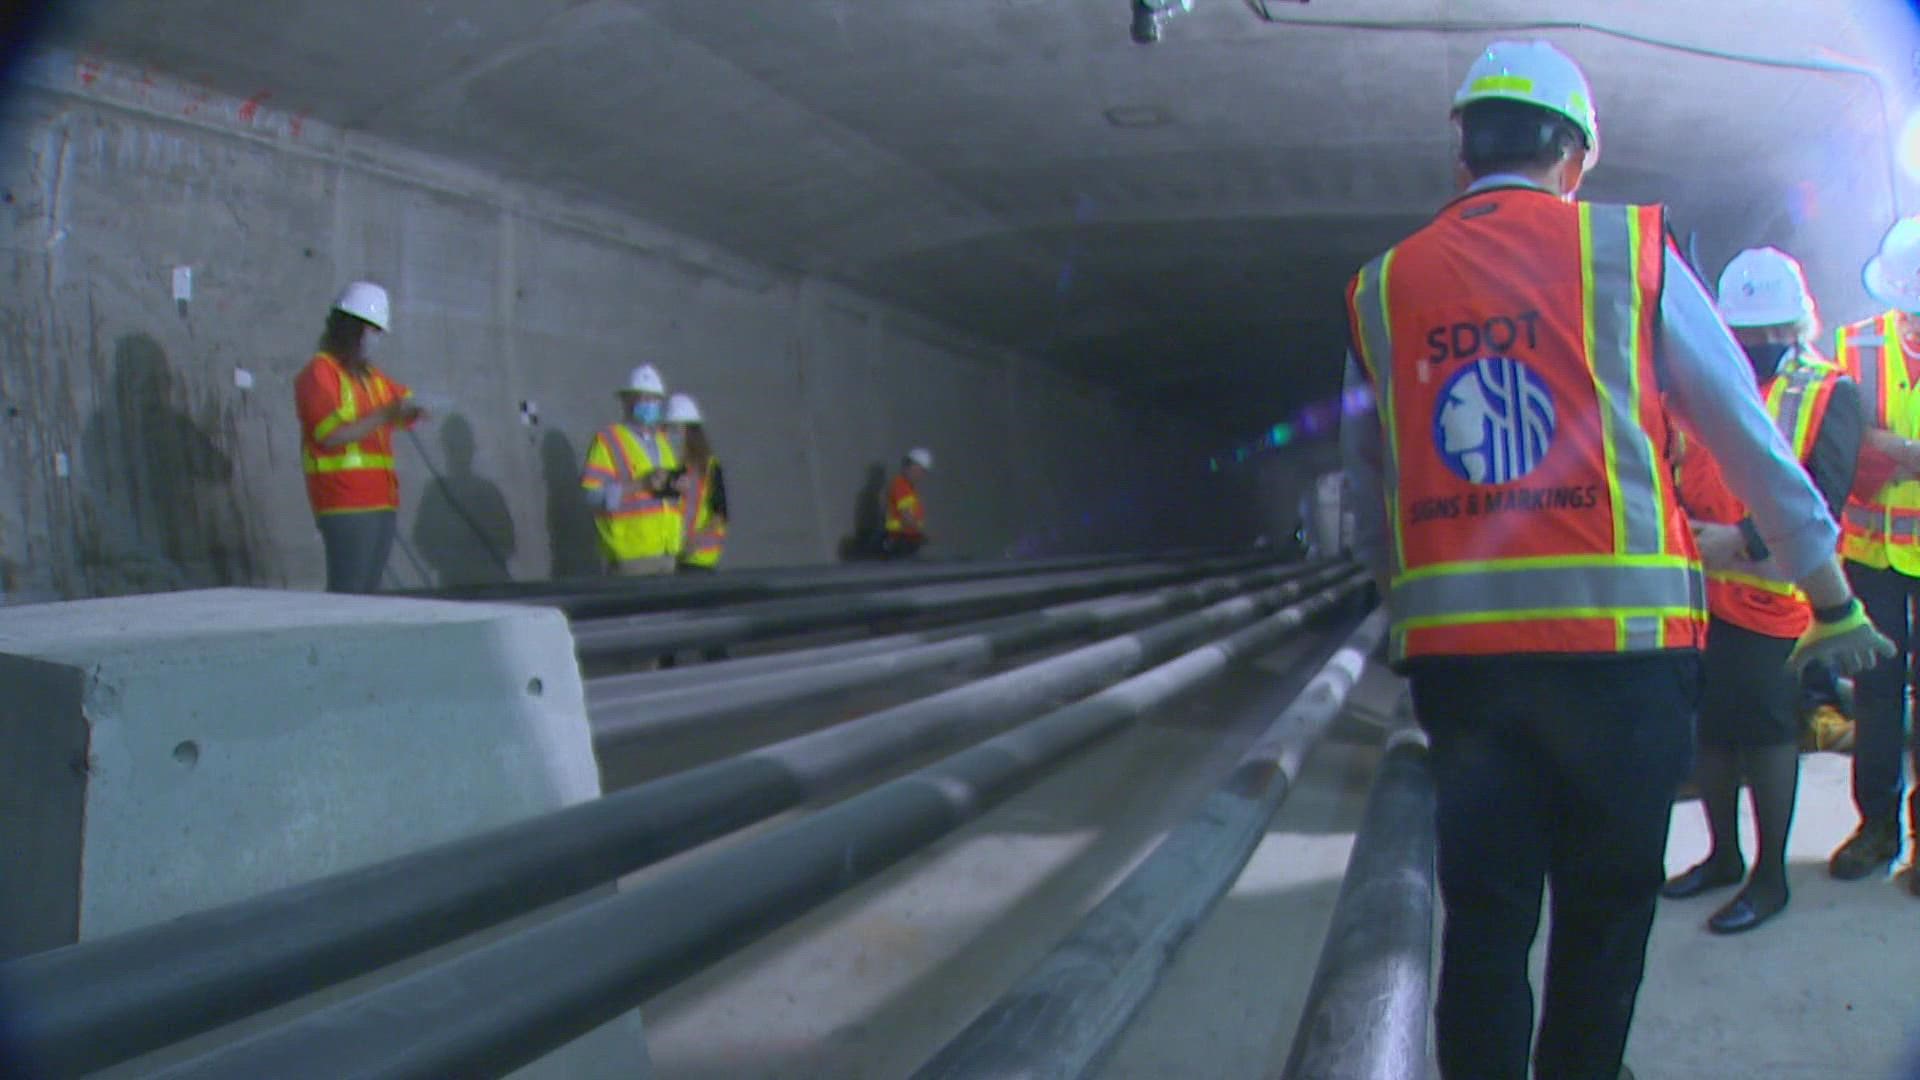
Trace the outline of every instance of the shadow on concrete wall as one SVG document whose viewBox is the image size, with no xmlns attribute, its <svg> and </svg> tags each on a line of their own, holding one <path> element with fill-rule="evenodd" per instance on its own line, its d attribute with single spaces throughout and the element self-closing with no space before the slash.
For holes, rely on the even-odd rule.
<svg viewBox="0 0 1920 1080">
<path fill-rule="evenodd" d="M 411 537 L 419 557 L 432 569 L 438 586 L 447 587 L 495 582 L 509 579 L 508 563 L 517 549 L 514 523 L 503 492 L 495 483 L 475 474 L 473 467 L 476 445 L 472 425 L 463 415 L 451 414 L 440 425 L 440 439 L 444 457 L 441 472 L 427 483 Z"/>
<path fill-rule="evenodd" d="M 242 495 L 234 483 L 234 464 L 220 443 L 185 407 L 183 390 L 160 343 L 148 334 L 119 337 L 115 345 L 110 386 L 101 404 L 85 425 L 80 450 L 75 546 L 90 595 L 105 595 L 251 583 L 255 578 Z M 230 443 L 235 433 L 215 407 L 212 418 Z"/>
<path fill-rule="evenodd" d="M 873 463 L 869 467 L 863 484 L 856 495 L 852 510 L 852 532 L 841 540 L 839 550 L 841 561 L 847 561 L 879 557 L 884 526 L 883 499 L 888 477 L 884 464 Z"/>
<path fill-rule="evenodd" d="M 595 576 L 601 571 L 597 536 L 591 513 L 585 504 L 579 484 L 582 460 L 571 440 L 561 431 L 549 430 L 542 443 L 543 470 L 547 493 L 547 524 L 551 556 L 550 576 L 555 579 Z"/>
</svg>

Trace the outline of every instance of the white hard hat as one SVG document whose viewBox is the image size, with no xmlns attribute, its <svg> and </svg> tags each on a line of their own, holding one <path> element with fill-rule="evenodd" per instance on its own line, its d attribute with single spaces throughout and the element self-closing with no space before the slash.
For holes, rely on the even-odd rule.
<svg viewBox="0 0 1920 1080">
<path fill-rule="evenodd" d="M 907 460 L 931 472 L 934 466 L 934 459 L 930 450 L 923 448 L 914 448 L 907 455 Z"/>
<path fill-rule="evenodd" d="M 664 417 L 665 423 L 680 423 L 697 424 L 703 422 L 697 403 L 692 396 L 684 394 L 674 394 L 667 400 Z"/>
<path fill-rule="evenodd" d="M 1732 327 L 1759 327 L 1813 322 L 1815 307 L 1800 266 L 1791 256 L 1773 247 L 1743 250 L 1731 260 L 1721 274 L 1718 285 L 1718 303 L 1726 322 Z"/>
<path fill-rule="evenodd" d="M 1496 99 L 1517 101 L 1552 111 L 1572 121 L 1586 137 L 1588 146 L 1583 168 L 1590 171 L 1599 159 L 1600 140 L 1591 90 L 1585 75 L 1570 57 L 1545 41 L 1519 42 L 1504 41 L 1490 44 L 1474 61 L 1452 103 L 1455 115 L 1467 104 Z"/>
<path fill-rule="evenodd" d="M 356 281 L 345 287 L 333 308 L 362 320 L 385 332 L 390 326 L 390 305 L 387 291 L 379 285 L 364 281 Z"/>
<path fill-rule="evenodd" d="M 632 369 L 627 384 L 623 389 L 622 393 L 640 393 L 660 395 L 666 395 L 666 387 L 663 379 L 657 369 L 647 363 Z"/>
<path fill-rule="evenodd" d="M 1905 312 L 1920 314 L 1920 215 L 1897 221 L 1884 236 L 1878 254 L 1866 264 L 1863 276 L 1865 288 L 1878 302 Z"/>
</svg>

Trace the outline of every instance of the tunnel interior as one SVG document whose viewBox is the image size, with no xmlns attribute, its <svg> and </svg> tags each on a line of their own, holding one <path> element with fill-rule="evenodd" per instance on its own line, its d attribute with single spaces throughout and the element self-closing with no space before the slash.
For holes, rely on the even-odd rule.
<svg viewBox="0 0 1920 1080">
<path fill-rule="evenodd" d="M 870 10 L 847 2 L 734 6 L 664 0 L 413 5 L 96 1 L 56 7 L 13 67 L 5 182 L 9 224 L 4 436 L 13 461 L 0 502 L 0 555 L 11 595 L 84 596 L 219 584 L 310 585 L 319 548 L 301 501 L 290 389 L 338 283 L 363 276 L 392 286 L 398 323 L 384 360 L 449 414 L 401 444 L 404 517 L 387 587 L 448 586 L 591 571 L 590 538 L 571 483 L 627 367 L 651 361 L 703 402 L 736 489 L 731 557 L 738 566 L 825 561 L 842 547 L 882 473 L 911 445 L 945 449 L 932 491 L 948 556 L 1040 554 L 1285 538 L 1305 478 L 1334 465 L 1347 278 L 1454 194 L 1448 101 L 1467 62 L 1490 38 L 1538 36 L 1562 44 L 1590 71 L 1606 148 L 1585 197 L 1666 204 L 1677 243 L 1708 280 L 1740 248 L 1774 243 L 1801 257 L 1829 325 L 1870 312 L 1857 271 L 1911 187 L 1901 160 L 1913 27 L 1898 5 L 1702 4 L 1619 12 L 1614 5 L 1395 2 L 1366 5 L 1204 2 L 1166 21 L 1157 44 L 1129 40 L 1125 4 L 951 0 Z"/>
</svg>

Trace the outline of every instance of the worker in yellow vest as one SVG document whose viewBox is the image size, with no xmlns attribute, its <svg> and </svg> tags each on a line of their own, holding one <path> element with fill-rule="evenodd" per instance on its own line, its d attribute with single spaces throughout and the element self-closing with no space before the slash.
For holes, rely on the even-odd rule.
<svg viewBox="0 0 1920 1080">
<path fill-rule="evenodd" d="M 728 504 L 722 467 L 713 453 L 697 402 L 690 395 L 674 394 L 667 402 L 665 417 L 669 441 L 681 465 L 675 478 L 682 524 L 682 547 L 678 558 L 682 572 L 710 572 L 716 569 L 724 550 L 728 526 Z"/>
<path fill-rule="evenodd" d="M 595 522 L 608 572 L 626 576 L 645 576 L 673 573 L 682 544 L 682 522 L 672 476 L 679 464 L 663 428 L 666 387 L 660 373 L 650 364 L 632 370 L 627 385 L 618 392 L 624 418 L 598 432 L 587 456 L 580 484 L 595 512 Z"/>
<path fill-rule="evenodd" d="M 1861 823 L 1829 861 L 1831 875 L 1853 881 L 1886 869 L 1899 852 L 1904 755 L 1920 764 L 1920 745 L 1907 748 L 1906 696 L 1912 676 L 1912 604 L 1920 592 L 1920 385 L 1920 217 L 1908 217 L 1892 226 L 1863 275 L 1868 291 L 1887 311 L 1838 330 L 1835 360 L 1859 384 L 1868 427 L 1844 520 L 1841 548 L 1853 586 L 1877 627 L 1896 643 L 1898 658 L 1856 677 L 1853 794 Z M 1920 898 L 1920 875 L 1908 874 L 1908 891 Z M 1920 798 L 1914 797 L 1915 829 L 1920 831 Z"/>
</svg>

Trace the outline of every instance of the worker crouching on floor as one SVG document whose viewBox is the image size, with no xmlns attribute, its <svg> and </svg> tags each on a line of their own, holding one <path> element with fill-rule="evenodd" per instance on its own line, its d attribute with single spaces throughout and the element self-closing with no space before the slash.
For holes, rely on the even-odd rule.
<svg viewBox="0 0 1920 1080">
<path fill-rule="evenodd" d="M 390 378 L 371 361 L 391 322 L 389 296 L 382 286 L 365 281 L 348 284 L 328 314 L 319 349 L 295 380 L 295 401 L 302 434 L 302 462 L 309 499 L 324 544 L 327 592 L 367 594 L 378 589 L 396 536 L 399 487 L 393 452 L 393 428 L 412 426 L 424 415 L 406 386 Z"/>
<path fill-rule="evenodd" d="M 886 558 L 903 558 L 915 555 L 928 541 L 925 510 L 919 487 L 933 467 L 933 454 L 925 448 L 915 448 L 906 455 L 899 472 L 893 479 L 886 493 L 885 522 L 882 551 Z"/>
<path fill-rule="evenodd" d="M 1743 776 L 1751 794 L 1759 848 L 1747 886 L 1706 921 L 1709 931 L 1727 935 L 1757 928 L 1788 903 L 1785 848 L 1795 808 L 1799 771 L 1799 686 L 1786 661 L 1812 619 L 1804 597 L 1796 589 L 1769 576 L 1767 548 L 1739 499 L 1730 491 L 1711 455 L 1685 439 L 1679 482 L 1680 500 L 1691 522 L 1706 570 L 1710 614 L 1697 731 L 1696 780 L 1712 841 L 1706 859 L 1666 883 L 1661 892 L 1670 899 L 1690 898 L 1740 883 L 1747 873 L 1739 839 L 1738 798 Z M 1739 253 L 1719 279 L 1719 307 L 1745 353 L 1774 424 L 1813 480 L 1832 515 L 1842 513 L 1853 478 L 1864 423 L 1857 385 L 1815 352 L 1816 311 L 1799 265 L 1782 251 L 1766 247 Z"/>
<path fill-rule="evenodd" d="M 1587 79 L 1569 58 L 1544 42 L 1494 44 L 1476 57 L 1454 102 L 1464 193 L 1417 232 L 1363 268 L 1349 287 L 1350 392 L 1377 404 L 1343 423 L 1343 449 L 1356 518 L 1355 549 L 1379 581 L 1391 618 L 1390 659 L 1409 676 L 1417 714 L 1431 741 L 1441 890 L 1446 912 L 1435 1026 L 1440 1071 L 1449 1080 L 1526 1080 L 1530 1055 L 1540 1080 L 1619 1076 L 1659 892 L 1674 792 L 1689 770 L 1706 622 L 1702 568 L 1673 484 L 1662 392 L 1718 463 L 1775 562 L 1810 595 L 1817 623 L 1794 647 L 1795 662 L 1826 658 L 1844 675 L 1891 649 L 1866 620 L 1834 558 L 1837 526 L 1760 401 L 1746 361 L 1705 291 L 1669 243 L 1663 208 L 1575 203 L 1572 195 L 1599 158 L 1599 131 Z M 1537 1051 L 1527 964 L 1548 882 L 1552 919 Z"/>
<path fill-rule="evenodd" d="M 1867 878 L 1885 871 L 1900 852 L 1904 757 L 1920 768 L 1920 731 L 1909 731 L 1908 700 L 1914 672 L 1912 609 L 1920 593 L 1920 216 L 1896 222 L 1863 272 L 1867 291 L 1889 309 L 1874 318 L 1841 328 L 1836 335 L 1835 360 L 1859 385 L 1867 426 L 1856 480 L 1845 514 L 1842 550 L 1848 575 L 1876 625 L 1895 642 L 1900 658 L 1862 675 L 1854 681 L 1853 795 L 1860 820 L 1856 831 L 1829 858 L 1830 875 L 1843 881 Z M 1910 826 L 1920 837 L 1920 791 L 1909 802 Z M 1920 862 L 1906 875 L 1907 890 L 1920 898 Z"/>
<path fill-rule="evenodd" d="M 632 370 L 627 385 L 619 393 L 623 419 L 599 431 L 590 447 L 580 484 L 594 513 L 603 556 L 610 573 L 626 576 L 648 576 L 674 573 L 682 546 L 682 516 L 672 478 L 679 465 L 663 427 L 666 386 L 657 369 L 645 364 Z"/>
</svg>

